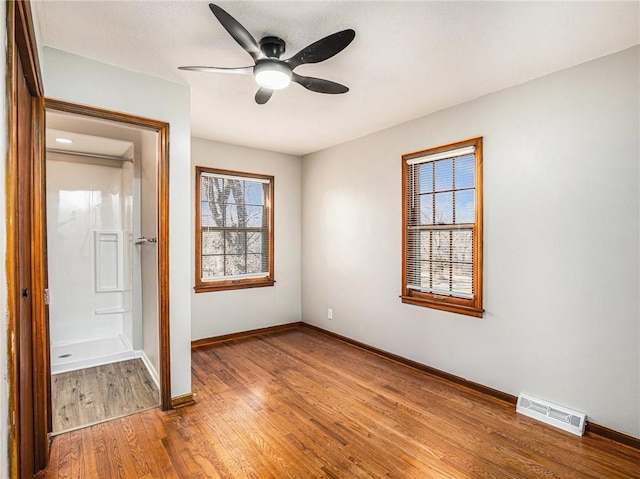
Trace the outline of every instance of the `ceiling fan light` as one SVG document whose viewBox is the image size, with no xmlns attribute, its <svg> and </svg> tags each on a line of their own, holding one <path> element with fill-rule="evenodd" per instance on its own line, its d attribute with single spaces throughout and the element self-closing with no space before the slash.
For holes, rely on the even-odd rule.
<svg viewBox="0 0 640 479">
<path fill-rule="evenodd" d="M 290 68 L 285 64 L 267 61 L 268 62 L 258 62 L 254 68 L 254 74 L 256 82 L 260 87 L 272 90 L 278 90 L 286 88 L 291 82 L 292 73 Z"/>
</svg>

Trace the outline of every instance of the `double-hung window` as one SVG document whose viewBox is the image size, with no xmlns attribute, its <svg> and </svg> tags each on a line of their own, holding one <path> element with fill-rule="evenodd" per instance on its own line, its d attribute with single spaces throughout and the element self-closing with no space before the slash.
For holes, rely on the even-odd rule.
<svg viewBox="0 0 640 479">
<path fill-rule="evenodd" d="M 402 159 L 403 177 L 403 269 L 402 302 L 481 317 L 483 312 L 482 299 L 482 137 L 405 155 Z"/>
<path fill-rule="evenodd" d="M 196 167 L 196 282 L 195 291 L 200 292 L 268 286 L 274 285 L 273 262 L 273 212 L 274 178 L 269 176 L 200 167 Z"/>
</svg>

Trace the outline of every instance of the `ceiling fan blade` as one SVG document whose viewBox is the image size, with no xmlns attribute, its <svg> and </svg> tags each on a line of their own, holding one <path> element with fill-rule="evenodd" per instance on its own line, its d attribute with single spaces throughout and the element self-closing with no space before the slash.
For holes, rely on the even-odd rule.
<svg viewBox="0 0 640 479">
<path fill-rule="evenodd" d="M 340 94 L 348 92 L 349 88 L 341 84 L 323 79 L 303 76 L 293 73 L 292 76 L 292 81 L 301 85 L 311 91 L 328 94 Z"/>
<path fill-rule="evenodd" d="M 265 104 L 271 97 L 273 93 L 273 90 L 268 89 L 264 88 L 260 88 L 257 93 L 256 92 L 255 99 L 256 103 L 261 104 Z"/>
<path fill-rule="evenodd" d="M 183 66 L 177 68 L 181 70 L 202 72 L 219 73 L 247 74 L 251 74 L 253 71 L 253 66 L 242 67 L 234 68 L 214 67 L 200 66 Z"/>
<path fill-rule="evenodd" d="M 317 63 L 329 59 L 344 49 L 352 42 L 355 37 L 355 31 L 351 29 L 347 29 L 328 36 L 321 39 L 301 50 L 291 58 L 284 61 L 293 69 L 302 64 L 313 63 Z"/>
<path fill-rule="evenodd" d="M 233 17 L 220 7 L 210 2 L 209 8 L 229 34 L 233 37 L 240 46 L 250 54 L 255 61 L 265 58 L 264 54 L 261 52 L 259 45 L 250 33 L 236 20 Z"/>
</svg>

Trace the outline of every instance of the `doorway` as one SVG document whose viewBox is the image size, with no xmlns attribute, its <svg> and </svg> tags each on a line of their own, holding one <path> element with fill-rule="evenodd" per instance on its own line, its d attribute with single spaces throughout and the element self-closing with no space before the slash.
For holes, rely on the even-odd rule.
<svg viewBox="0 0 640 479">
<path fill-rule="evenodd" d="M 146 390 L 153 383 L 159 387 L 159 404 L 163 410 L 171 409 L 169 330 L 168 221 L 168 124 L 159 121 L 52 99 L 44 99 L 44 137 L 46 166 L 52 165 L 52 178 L 47 171 L 46 204 L 57 211 L 47 212 L 49 238 L 45 239 L 43 249 L 49 243 L 53 247 L 47 253 L 51 279 L 49 295 L 51 320 L 47 322 L 48 352 L 36 359 L 48 373 L 46 379 L 52 392 L 47 407 L 50 433 L 75 428 L 71 424 L 55 427 L 54 392 L 50 379 L 78 381 L 61 376 L 79 371 L 81 376 L 107 378 L 92 397 L 81 391 L 72 399 L 85 405 L 84 421 L 90 424 L 106 419 L 93 417 L 93 399 L 101 396 L 112 406 L 114 402 L 113 389 L 118 378 L 140 376 Z M 122 416 L 152 406 L 133 399 L 140 390 L 122 395 L 122 409 L 109 415 Z M 82 211 L 95 220 L 83 222 L 87 227 L 81 235 L 63 230 L 81 219 Z M 85 239 L 74 248 L 53 246 L 65 234 Z M 64 139 L 69 133 L 78 143 L 57 142 L 56 138 Z M 84 291 L 78 288 L 78 278 L 83 274 L 85 280 Z M 75 282 L 76 288 L 63 285 L 65 276 Z M 79 258 L 84 253 L 90 259 L 81 267 Z M 60 181 L 75 183 L 61 189 Z M 96 200 L 104 196 L 107 206 Z M 76 203 L 75 213 L 67 207 Z M 62 323 L 56 323 L 56 316 L 62 316 Z M 64 257 L 65 250 L 72 261 Z"/>
<path fill-rule="evenodd" d="M 49 340 L 50 344 L 52 433 L 56 434 L 155 407 L 160 404 L 158 302 L 158 174 L 158 131 L 46 108 L 45 117 L 47 241 L 49 300 Z"/>
</svg>

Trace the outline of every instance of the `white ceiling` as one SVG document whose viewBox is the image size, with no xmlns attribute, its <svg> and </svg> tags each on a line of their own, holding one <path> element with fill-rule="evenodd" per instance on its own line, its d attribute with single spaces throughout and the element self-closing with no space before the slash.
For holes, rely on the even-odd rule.
<svg viewBox="0 0 640 479">
<path fill-rule="evenodd" d="M 203 65 L 229 67 L 252 65 L 252 58 L 230 37 L 209 10 L 207 1 L 81 1 L 33 0 L 39 45 L 56 48 L 131 70 L 190 85 L 192 136 L 300 155 L 341 143 L 532 79 L 636 45 L 640 42 L 640 2 L 442 2 L 290 1 L 230 1 L 218 2 L 258 40 L 266 34 L 279 36 L 288 43 L 284 59 L 318 39 L 348 27 L 357 31 L 355 41 L 338 55 L 320 64 L 299 66 L 297 73 L 333 80 L 348 86 L 351 91 L 343 95 L 316 94 L 294 83 L 284 91 L 277 91 L 266 105 L 257 105 L 253 98 L 257 88 L 251 76 L 199 73 L 176 70 L 181 65 Z"/>
<path fill-rule="evenodd" d="M 133 142 L 125 141 L 91 135 L 81 134 L 76 132 L 59 130 L 51 128 L 46 128 L 46 148 L 51 150 L 85 154 L 100 155 L 112 158 L 132 159 Z M 60 142 L 61 139 L 71 141 L 71 143 L 66 142 Z"/>
</svg>

